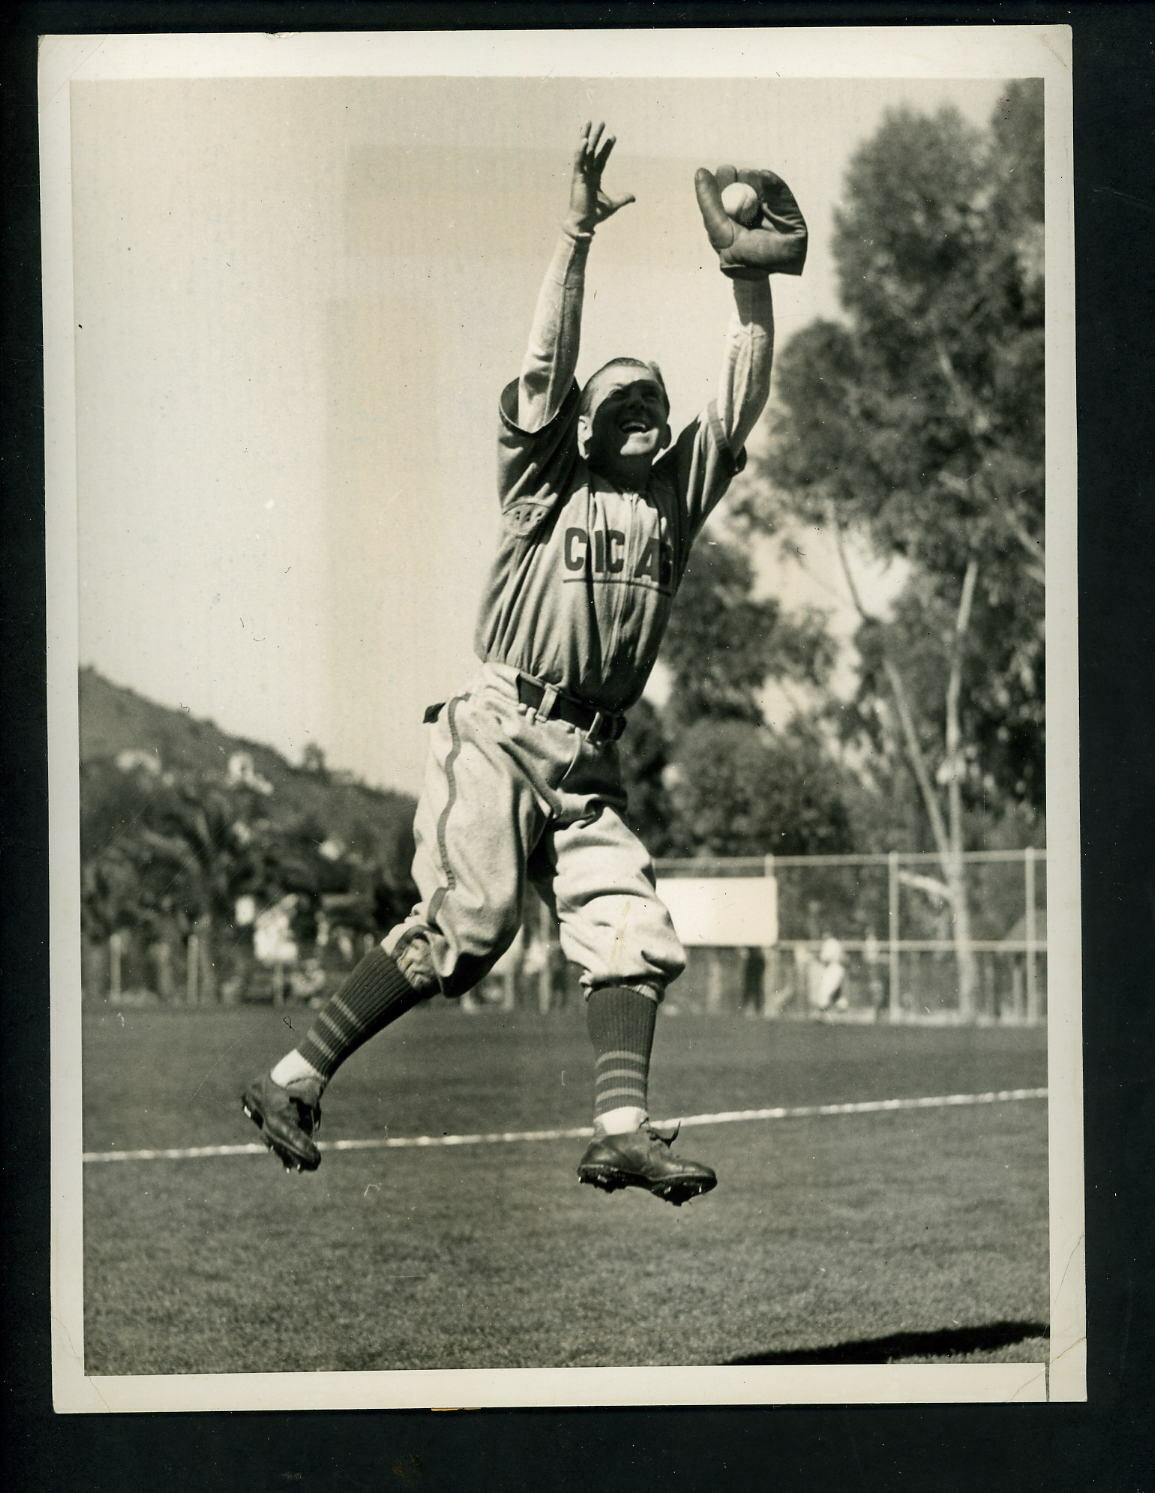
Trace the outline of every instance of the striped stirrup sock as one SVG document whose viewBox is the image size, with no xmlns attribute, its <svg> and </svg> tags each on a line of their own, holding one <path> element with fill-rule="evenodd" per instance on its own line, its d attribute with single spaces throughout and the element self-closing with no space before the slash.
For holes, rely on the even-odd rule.
<svg viewBox="0 0 1155 1493">
<path fill-rule="evenodd" d="M 633 986 L 605 986 L 594 989 L 588 997 L 587 1008 L 588 1029 L 595 1053 L 595 1082 L 594 1109 L 595 1125 L 603 1116 L 620 1109 L 635 1109 L 647 1113 L 649 1068 L 657 1011 L 657 1000 L 653 994 Z"/>
<path fill-rule="evenodd" d="M 365 956 L 321 1010 L 297 1050 L 315 1068 L 327 1079 L 359 1047 L 421 1001 L 393 959 L 377 946 Z"/>
</svg>

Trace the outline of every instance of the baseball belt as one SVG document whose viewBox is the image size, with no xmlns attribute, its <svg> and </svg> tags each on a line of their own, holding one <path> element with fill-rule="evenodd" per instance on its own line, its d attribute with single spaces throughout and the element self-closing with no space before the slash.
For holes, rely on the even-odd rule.
<svg viewBox="0 0 1155 1493">
<path fill-rule="evenodd" d="M 555 688 L 520 673 L 517 680 L 518 701 L 545 719 L 556 718 L 580 729 L 593 744 L 601 744 L 619 739 L 626 728 L 626 716 L 601 711 L 582 701 L 558 692 Z"/>
</svg>

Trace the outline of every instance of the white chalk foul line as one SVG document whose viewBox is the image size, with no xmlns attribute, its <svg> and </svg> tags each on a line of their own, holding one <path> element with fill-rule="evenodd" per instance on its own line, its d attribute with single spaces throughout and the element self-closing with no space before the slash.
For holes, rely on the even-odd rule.
<svg viewBox="0 0 1155 1493">
<path fill-rule="evenodd" d="M 770 1121 L 968 1106 L 1047 1098 L 1047 1088 L 1026 1088 L 970 1094 L 958 1094 L 788 1107 L 761 1108 L 694 1115 L 655 1122 L 663 1126 L 677 1123 L 689 1127 L 755 1121 Z M 431 1136 L 385 1137 L 336 1141 L 318 1144 L 323 1152 L 497 1144 L 589 1138 L 593 1133 L 591 1126 L 573 1128 Z M 235 1145 L 83 1153 L 84 1163 L 178 1160 L 268 1154 L 263 1143 Z"/>
</svg>

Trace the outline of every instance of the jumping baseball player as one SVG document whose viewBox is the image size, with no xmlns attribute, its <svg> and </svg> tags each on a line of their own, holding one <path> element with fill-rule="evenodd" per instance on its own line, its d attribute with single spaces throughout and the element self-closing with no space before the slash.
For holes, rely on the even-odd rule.
<svg viewBox="0 0 1155 1493">
<path fill-rule="evenodd" d="M 427 771 L 415 821 L 417 906 L 354 970 L 317 1017 L 303 1042 L 248 1088 L 242 1102 L 270 1149 L 291 1169 L 315 1169 L 322 1158 L 315 1142 L 322 1092 L 340 1065 L 368 1039 L 428 997 L 463 995 L 488 972 L 518 931 L 527 882 L 539 890 L 557 921 L 564 953 L 581 971 L 595 1060 L 594 1135 L 577 1168 L 581 1181 L 609 1190 L 635 1185 L 677 1205 L 716 1186 L 714 1171 L 671 1152 L 673 1137 L 648 1123 L 647 1088 L 656 1013 L 666 988 L 684 969 L 684 954 L 655 886 L 649 857 L 627 825 L 616 744 L 650 674 L 694 538 L 744 462 L 743 445 L 768 396 L 773 336 L 770 272 L 802 273 L 807 230 L 790 190 L 770 171 L 699 170 L 694 183 L 707 235 L 734 290 L 718 397 L 672 440 L 666 386 L 654 363 L 616 356 L 579 387 L 575 384 L 586 262 L 596 229 L 635 198 L 608 196 L 600 182 L 615 139 L 586 123 L 573 156 L 569 209 L 538 299 L 521 375 L 502 392 L 497 461 L 502 533 L 475 630 L 480 669 L 461 694 L 426 713 L 432 725 Z M 720 192 L 741 180 L 758 195 L 750 227 L 728 216 Z"/>
</svg>

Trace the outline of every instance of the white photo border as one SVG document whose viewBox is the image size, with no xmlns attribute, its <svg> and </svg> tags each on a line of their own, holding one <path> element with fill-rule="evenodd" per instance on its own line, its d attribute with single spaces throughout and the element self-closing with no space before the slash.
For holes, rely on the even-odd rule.
<svg viewBox="0 0 1155 1493">
<path fill-rule="evenodd" d="M 464 1407 L 942 1403 L 1077 1401 L 1086 1399 L 1079 886 L 1075 369 L 1071 34 L 1069 26 L 972 25 L 614 30 L 611 67 L 601 30 L 101 35 L 42 37 L 39 68 L 45 349 L 51 917 L 53 1387 L 55 1409 L 67 1413 Z M 76 422 L 72 264 L 70 94 L 72 84 L 101 79 L 423 76 L 685 78 L 1044 78 L 1046 115 L 1047 397 L 1048 919 L 1050 990 L 1048 1035 L 1051 1301 L 1051 1356 L 1048 1364 L 599 1369 L 143 1376 L 86 1376 L 83 1369 L 82 1183 L 77 699 L 78 601 Z"/>
</svg>

